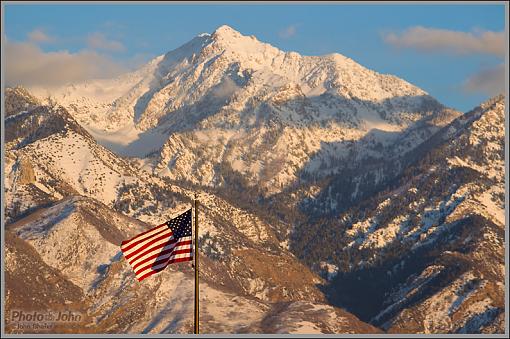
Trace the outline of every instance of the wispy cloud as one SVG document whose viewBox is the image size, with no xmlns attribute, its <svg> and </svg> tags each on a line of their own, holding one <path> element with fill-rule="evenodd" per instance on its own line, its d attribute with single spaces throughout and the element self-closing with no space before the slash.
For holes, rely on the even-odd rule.
<svg viewBox="0 0 510 339">
<path fill-rule="evenodd" d="M 105 35 L 99 32 L 91 33 L 87 38 L 87 44 L 90 48 L 95 49 L 108 51 L 113 52 L 121 52 L 126 50 L 125 46 L 121 42 L 107 39 Z"/>
<path fill-rule="evenodd" d="M 423 51 L 436 52 L 447 52 L 461 54 L 472 54 L 476 53 L 500 56 L 504 56 L 505 50 L 505 41 L 504 32 L 497 32 L 477 29 L 471 32 L 456 31 L 443 29 L 422 27 L 422 26 L 411 27 L 400 33 L 391 32 L 383 35 L 384 42 L 399 48 L 411 48 Z"/>
<path fill-rule="evenodd" d="M 31 42 L 16 42 L 6 41 L 5 46 L 5 51 L 6 75 L 5 81 L 8 86 L 20 85 L 29 86 L 56 86 L 68 83 L 97 78 L 104 78 L 116 76 L 127 70 L 126 67 L 107 56 L 98 53 L 94 51 L 83 50 L 75 53 L 71 53 L 65 50 L 53 52 L 46 52 L 42 50 L 35 44 Z"/>
<path fill-rule="evenodd" d="M 464 90 L 471 93 L 474 92 L 480 92 L 492 96 L 499 94 L 504 92 L 505 86 L 505 65 L 502 63 L 492 67 L 484 68 L 479 71 L 475 74 L 470 77 L 464 82 L 463 86 Z"/>
<path fill-rule="evenodd" d="M 415 26 L 398 33 L 392 32 L 383 34 L 383 39 L 386 43 L 399 48 L 408 48 L 431 53 L 452 53 L 458 55 L 468 55 L 479 54 L 492 55 L 500 58 L 504 57 L 506 52 L 505 36 L 503 31 L 498 32 L 479 29 L 475 29 L 470 32 L 456 31 L 443 29 Z M 482 68 L 465 80 L 461 85 L 462 89 L 469 93 L 482 93 L 492 96 L 500 93 L 504 91 L 505 81 L 505 71 L 504 64 L 502 63 L 494 66 Z"/>
<path fill-rule="evenodd" d="M 296 35 L 297 31 L 297 25 L 290 25 L 288 26 L 280 31 L 279 31 L 278 35 L 282 38 L 284 39 L 288 39 Z"/>
<path fill-rule="evenodd" d="M 47 34 L 41 29 L 34 29 L 34 30 L 30 32 L 27 34 L 28 38 L 28 40 L 34 43 L 52 43 L 56 41 L 56 38 Z"/>
</svg>

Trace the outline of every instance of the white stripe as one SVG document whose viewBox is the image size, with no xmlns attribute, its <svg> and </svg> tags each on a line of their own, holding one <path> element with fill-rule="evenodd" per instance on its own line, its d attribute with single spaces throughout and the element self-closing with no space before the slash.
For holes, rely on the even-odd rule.
<svg viewBox="0 0 510 339">
<path fill-rule="evenodd" d="M 139 244 L 138 244 L 132 248 L 124 252 L 124 255 L 127 256 L 134 252 L 139 250 L 139 249 L 147 244 L 153 240 L 162 236 L 167 235 L 172 235 L 172 231 L 169 229 L 167 230 L 162 232 L 162 233 L 152 237 L 145 240 Z M 168 238 L 163 239 L 166 243 L 170 237 L 166 237 Z M 156 245 L 152 244 L 151 247 Z"/>
<path fill-rule="evenodd" d="M 157 270 L 157 269 L 165 267 L 168 265 L 168 261 L 172 260 L 173 259 L 178 259 L 188 257 L 190 257 L 189 253 L 181 253 L 183 254 L 178 254 L 174 256 L 169 258 L 166 262 L 160 264 L 153 267 L 150 267 L 142 271 L 137 274 L 136 275 L 137 278 L 140 277 L 153 270 Z"/>
<path fill-rule="evenodd" d="M 156 227 L 151 231 L 141 236 L 137 236 L 127 243 L 121 246 L 121 249 L 123 249 L 127 247 L 131 244 L 137 241 L 148 238 L 154 234 L 159 232 L 162 231 L 163 226 L 168 227 L 166 224 L 164 224 Z"/>
</svg>

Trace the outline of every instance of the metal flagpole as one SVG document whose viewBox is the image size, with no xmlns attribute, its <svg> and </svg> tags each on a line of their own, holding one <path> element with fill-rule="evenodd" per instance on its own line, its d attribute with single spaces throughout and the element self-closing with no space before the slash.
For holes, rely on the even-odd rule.
<svg viewBox="0 0 510 339">
<path fill-rule="evenodd" d="M 198 263 L 199 265 L 198 238 L 198 214 L 197 207 L 198 203 L 197 200 L 197 196 L 195 193 L 193 202 L 194 218 L 195 235 L 194 240 L 195 244 L 194 253 L 195 278 L 194 311 L 194 334 L 199 334 L 199 268 Z"/>
</svg>

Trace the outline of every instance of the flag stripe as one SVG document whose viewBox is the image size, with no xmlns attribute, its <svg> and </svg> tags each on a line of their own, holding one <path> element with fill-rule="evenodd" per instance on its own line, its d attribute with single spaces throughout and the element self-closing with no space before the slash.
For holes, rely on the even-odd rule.
<svg viewBox="0 0 510 339">
<path fill-rule="evenodd" d="M 121 248 L 124 249 L 125 247 L 126 246 L 134 240 L 144 238 L 146 238 L 142 236 L 146 235 L 149 236 L 153 234 L 152 232 L 154 232 L 164 226 L 168 226 L 165 224 L 161 224 L 156 227 L 142 233 L 141 233 L 130 239 L 126 240 L 123 241 L 122 244 Z M 147 234 L 150 233 L 152 234 Z"/>
<path fill-rule="evenodd" d="M 157 235 L 170 230 L 167 225 L 161 225 L 167 227 L 158 227 L 154 232 L 147 236 L 139 238 L 134 239 L 123 247 L 123 251 L 128 251 L 137 245 L 152 238 Z"/>
<path fill-rule="evenodd" d="M 141 264 L 148 261 L 151 258 L 163 255 L 177 249 L 176 247 L 181 245 L 190 244 L 191 244 L 191 240 L 188 241 L 182 241 L 175 243 L 175 242 L 169 245 L 160 246 L 162 245 L 160 245 L 154 248 L 153 249 L 152 247 L 150 252 L 145 252 L 147 253 L 142 256 L 140 256 L 132 261 L 130 261 L 130 263 L 134 269 Z"/>
<path fill-rule="evenodd" d="M 132 266 L 135 271 L 140 269 L 141 266 L 149 262 L 151 263 L 155 263 L 154 262 L 162 257 L 167 257 L 167 256 L 172 254 L 174 250 L 172 247 L 171 249 L 169 249 L 143 259 L 143 260 L 137 263 L 132 265 Z"/>
<path fill-rule="evenodd" d="M 139 259 L 149 254 L 155 250 L 161 249 L 166 247 L 169 248 L 174 245 L 178 241 L 170 237 L 170 239 L 164 239 L 157 241 L 135 253 L 127 258 L 130 263 L 134 263 L 135 262 Z"/>
<path fill-rule="evenodd" d="M 130 263 L 133 267 L 134 268 L 139 264 L 148 258 L 151 257 L 156 254 L 157 255 L 164 255 L 164 252 L 169 251 L 173 251 L 175 246 L 177 245 L 177 242 L 173 242 L 170 244 L 167 243 L 158 245 L 143 253 L 136 258 L 131 261 L 130 262 Z"/>
<path fill-rule="evenodd" d="M 155 234 L 151 237 L 145 240 L 131 248 L 123 251 L 128 259 L 134 253 L 144 249 L 151 245 L 153 243 L 157 241 L 163 239 L 167 239 L 171 234 L 172 236 L 172 230 L 168 229 L 161 232 Z"/>
<path fill-rule="evenodd" d="M 148 270 L 158 269 L 158 268 L 166 266 L 168 261 L 181 258 L 189 258 L 189 253 L 182 253 L 180 254 L 174 254 L 168 258 L 164 260 L 163 261 L 151 266 L 151 267 L 140 270 L 137 273 L 136 271 L 136 275 L 139 275 L 143 273 Z"/>
<path fill-rule="evenodd" d="M 127 259 L 129 259 L 146 250 L 146 249 L 162 243 L 165 243 L 177 241 L 173 238 L 173 235 L 170 230 L 170 233 L 166 233 L 160 236 L 158 236 L 149 240 L 147 240 L 147 242 L 133 250 L 125 253 L 125 255 Z"/>
</svg>

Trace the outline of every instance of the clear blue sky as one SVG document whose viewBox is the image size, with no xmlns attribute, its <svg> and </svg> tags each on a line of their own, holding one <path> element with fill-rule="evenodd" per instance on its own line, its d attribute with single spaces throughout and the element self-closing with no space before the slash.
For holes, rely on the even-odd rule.
<svg viewBox="0 0 510 339">
<path fill-rule="evenodd" d="M 91 46 L 87 39 L 92 34 L 98 34 L 102 37 L 96 46 L 106 45 L 100 53 L 105 53 L 115 60 L 144 59 L 159 55 L 178 47 L 200 33 L 214 31 L 218 26 L 226 24 L 246 35 L 255 35 L 259 39 L 286 51 L 293 50 L 305 55 L 318 55 L 337 52 L 347 56 L 375 71 L 394 74 L 422 88 L 446 105 L 465 111 L 485 100 L 490 95 L 476 90 L 468 91 L 463 84 L 479 72 L 504 63 L 504 56 L 476 51 L 463 53 L 456 53 L 432 48 L 426 51 L 410 47 L 399 48 L 383 39 L 386 34 L 393 33 L 401 36 L 406 29 L 418 26 L 477 35 L 483 31 L 500 32 L 505 30 L 505 5 L 313 5 L 241 5 L 150 5 L 144 4 L 120 5 L 33 5 L 7 4 L 4 14 L 5 35 L 10 42 L 29 42 L 29 32 L 39 31 L 45 33 L 31 39 L 45 52 L 67 50 L 73 54 Z"/>
</svg>

